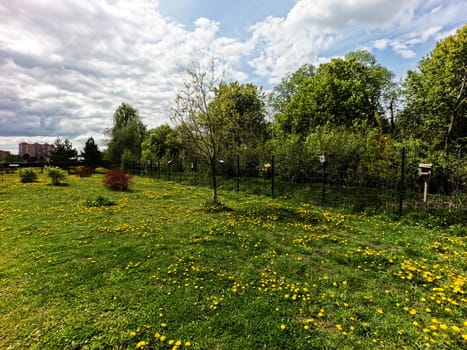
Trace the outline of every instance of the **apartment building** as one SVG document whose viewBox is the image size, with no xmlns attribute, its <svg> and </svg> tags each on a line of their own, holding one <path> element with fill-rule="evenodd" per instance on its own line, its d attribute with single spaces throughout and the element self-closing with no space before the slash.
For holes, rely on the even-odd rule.
<svg viewBox="0 0 467 350">
<path fill-rule="evenodd" d="M 43 159 L 47 158 L 51 155 L 50 154 L 52 150 L 53 152 L 54 146 L 46 143 L 42 144 L 36 143 L 32 144 L 24 142 L 23 142 L 19 144 L 19 156 L 23 158 L 27 154 L 30 158 Z"/>
</svg>

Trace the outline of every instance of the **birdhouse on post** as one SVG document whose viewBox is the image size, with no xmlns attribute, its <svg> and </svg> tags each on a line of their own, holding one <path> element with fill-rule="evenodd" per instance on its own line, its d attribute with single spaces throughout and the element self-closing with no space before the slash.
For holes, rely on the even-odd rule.
<svg viewBox="0 0 467 350">
<path fill-rule="evenodd" d="M 422 163 L 420 163 L 418 169 L 418 173 L 420 177 L 421 175 L 424 181 L 424 193 L 423 200 L 425 204 L 427 202 L 428 186 L 429 178 L 432 172 L 432 164 Z"/>
</svg>

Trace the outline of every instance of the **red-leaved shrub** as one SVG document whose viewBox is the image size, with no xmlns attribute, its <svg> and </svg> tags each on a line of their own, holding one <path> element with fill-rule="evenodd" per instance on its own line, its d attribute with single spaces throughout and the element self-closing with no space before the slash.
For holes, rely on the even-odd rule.
<svg viewBox="0 0 467 350">
<path fill-rule="evenodd" d="M 92 167 L 86 166 L 80 166 L 76 171 L 77 174 L 81 177 L 90 177 L 94 170 Z"/>
<path fill-rule="evenodd" d="M 105 176 L 104 181 L 104 186 L 110 189 L 120 191 L 125 191 L 129 189 L 131 179 L 131 175 L 128 174 L 123 170 L 119 168 L 114 168 L 108 172 Z"/>
</svg>

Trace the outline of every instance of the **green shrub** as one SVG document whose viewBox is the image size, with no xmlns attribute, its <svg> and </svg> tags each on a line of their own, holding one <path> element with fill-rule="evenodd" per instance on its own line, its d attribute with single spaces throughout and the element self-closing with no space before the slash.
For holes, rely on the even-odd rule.
<svg viewBox="0 0 467 350">
<path fill-rule="evenodd" d="M 66 178 L 66 172 L 62 169 L 58 167 L 47 167 L 46 169 L 48 177 L 52 180 L 51 181 L 52 185 L 56 186 L 61 184 Z"/>
<path fill-rule="evenodd" d="M 37 180 L 37 176 L 36 172 L 32 169 L 27 168 L 25 169 L 20 169 L 19 174 L 21 183 L 29 183 L 33 182 Z"/>
<path fill-rule="evenodd" d="M 427 208 L 425 209 L 420 209 L 411 211 L 404 215 L 403 222 L 409 224 L 414 224 L 422 226 L 429 228 L 450 227 L 460 225 L 465 226 L 467 210 L 461 210 L 441 208 Z"/>
<path fill-rule="evenodd" d="M 105 176 L 104 181 L 104 186 L 107 188 L 118 191 L 125 191 L 129 189 L 131 179 L 131 175 L 128 174 L 123 170 L 119 168 L 114 168 L 108 172 Z"/>
<path fill-rule="evenodd" d="M 112 206 L 116 204 L 116 203 L 111 201 L 108 199 L 102 196 L 97 196 L 95 199 L 91 200 L 85 201 L 84 205 L 87 207 L 93 207 Z"/>
</svg>

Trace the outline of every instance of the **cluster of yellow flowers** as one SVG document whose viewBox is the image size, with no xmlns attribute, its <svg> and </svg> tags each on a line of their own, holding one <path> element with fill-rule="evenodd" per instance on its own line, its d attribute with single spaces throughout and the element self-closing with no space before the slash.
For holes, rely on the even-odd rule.
<svg viewBox="0 0 467 350">
<path fill-rule="evenodd" d="M 135 331 L 130 331 L 130 337 L 138 339 L 145 337 L 145 339 L 138 341 L 135 346 L 136 349 L 145 349 L 149 348 L 166 349 L 176 350 L 183 349 L 189 349 L 193 343 L 187 340 L 183 341 L 179 339 L 170 338 L 167 334 L 168 323 L 163 322 L 158 326 L 159 330 L 154 333 L 153 332 L 153 336 L 148 336 L 152 328 L 150 325 L 144 325 L 140 327 Z M 162 316 L 162 308 L 160 310 Z"/>
</svg>

